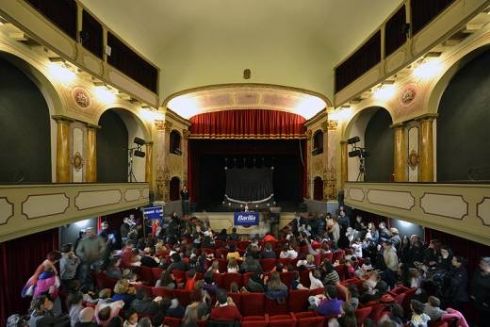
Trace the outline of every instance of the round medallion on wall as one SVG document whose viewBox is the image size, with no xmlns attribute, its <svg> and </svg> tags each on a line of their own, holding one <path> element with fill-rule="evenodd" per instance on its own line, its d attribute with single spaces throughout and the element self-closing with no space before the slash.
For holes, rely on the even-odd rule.
<svg viewBox="0 0 490 327">
<path fill-rule="evenodd" d="M 400 100 L 402 104 L 406 106 L 412 103 L 415 98 L 417 93 L 416 90 L 415 86 L 411 85 L 407 85 L 402 91 Z"/>
<path fill-rule="evenodd" d="M 415 169 L 418 165 L 419 161 L 419 156 L 417 152 L 413 149 L 412 150 L 409 154 L 408 159 L 408 164 L 411 169 Z"/>
<path fill-rule="evenodd" d="M 79 87 L 75 87 L 72 92 L 73 98 L 76 104 L 81 108 L 85 109 L 89 107 L 90 105 L 90 96 L 88 92 L 83 88 Z"/>
<path fill-rule="evenodd" d="M 80 153 L 78 152 L 77 151 L 73 157 L 72 163 L 75 169 L 78 171 L 83 167 L 83 159 Z"/>
</svg>

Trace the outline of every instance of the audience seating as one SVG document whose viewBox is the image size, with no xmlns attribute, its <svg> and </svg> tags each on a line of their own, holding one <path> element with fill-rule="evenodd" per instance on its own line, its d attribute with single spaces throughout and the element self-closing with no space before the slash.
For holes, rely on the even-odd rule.
<svg viewBox="0 0 490 327">
<path fill-rule="evenodd" d="M 269 316 L 269 327 L 295 327 L 296 325 L 296 320 L 292 313 L 287 314 L 275 315 Z"/>
<path fill-rule="evenodd" d="M 274 299 L 270 299 L 266 297 L 265 302 L 265 311 L 271 315 L 284 314 L 288 313 L 288 300 L 286 297 L 283 302 L 284 303 L 279 303 L 278 301 Z"/>
<path fill-rule="evenodd" d="M 308 306 L 308 298 L 310 295 L 310 291 L 308 290 L 290 290 L 289 293 L 288 299 L 289 311 L 292 312 L 299 312 L 306 311 Z"/>
<path fill-rule="evenodd" d="M 363 322 L 369 317 L 372 311 L 373 307 L 371 306 L 365 306 L 367 307 L 358 308 L 355 312 L 356 317 L 357 319 L 357 323 L 359 327 L 362 326 Z"/>
<path fill-rule="evenodd" d="M 262 293 L 241 293 L 241 302 L 240 311 L 243 316 L 256 315 L 264 315 L 265 295 Z"/>
<path fill-rule="evenodd" d="M 117 279 L 112 278 L 107 276 L 105 273 L 101 272 L 102 273 L 95 273 L 95 281 L 96 285 L 99 290 L 106 288 L 110 288 L 112 290 L 117 282 Z"/>
<path fill-rule="evenodd" d="M 218 285 L 222 286 L 224 289 L 228 291 L 230 289 L 230 285 L 234 282 L 238 284 L 238 287 L 242 287 L 242 275 L 238 273 L 226 273 L 222 274 L 222 282 L 219 284 Z"/>
<path fill-rule="evenodd" d="M 181 320 L 182 319 L 173 317 L 167 316 L 164 319 L 164 325 L 168 325 L 170 327 L 179 327 L 181 323 Z"/>
<path fill-rule="evenodd" d="M 265 316 L 245 316 L 241 322 L 241 326 L 244 327 L 265 327 L 269 326 L 269 321 L 267 315 Z"/>
<path fill-rule="evenodd" d="M 296 321 L 296 326 L 299 327 L 323 327 L 326 323 L 325 317 L 318 315 L 314 312 L 303 312 L 301 313 L 293 313 L 293 315 Z"/>
<path fill-rule="evenodd" d="M 268 258 L 266 259 L 260 259 L 260 263 L 264 272 L 268 272 L 273 270 L 276 266 L 276 259 L 274 258 Z"/>
</svg>

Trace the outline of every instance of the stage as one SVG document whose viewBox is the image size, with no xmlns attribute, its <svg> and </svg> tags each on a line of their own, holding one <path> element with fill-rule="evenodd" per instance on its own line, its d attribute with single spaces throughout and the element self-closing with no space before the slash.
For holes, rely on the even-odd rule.
<svg viewBox="0 0 490 327">
<path fill-rule="evenodd" d="M 237 233 L 244 235 L 253 235 L 257 234 L 261 236 L 270 231 L 270 224 L 264 220 L 264 216 L 261 212 L 259 215 L 259 225 L 248 227 L 238 226 L 234 226 L 234 213 L 232 212 L 194 212 L 192 215 L 202 220 L 209 220 L 211 228 L 216 232 L 226 229 L 229 234 L 233 227 L 237 227 Z M 295 212 L 281 212 L 280 214 L 279 229 L 281 229 L 295 218 Z"/>
</svg>

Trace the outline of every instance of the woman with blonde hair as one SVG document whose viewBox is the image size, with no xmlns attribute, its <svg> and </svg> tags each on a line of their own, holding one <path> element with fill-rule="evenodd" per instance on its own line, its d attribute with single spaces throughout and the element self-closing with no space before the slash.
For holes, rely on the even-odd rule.
<svg viewBox="0 0 490 327">
<path fill-rule="evenodd" d="M 235 258 L 231 257 L 228 263 L 227 270 L 228 273 L 238 273 L 239 271 L 239 266 Z"/>
<path fill-rule="evenodd" d="M 275 271 L 273 272 L 272 272 L 270 277 L 266 285 L 266 290 L 265 294 L 267 298 L 271 299 L 275 299 L 278 303 L 284 303 L 287 297 L 288 293 L 288 287 L 283 283 L 282 282 L 280 278 L 280 274 L 276 271 Z"/>
</svg>

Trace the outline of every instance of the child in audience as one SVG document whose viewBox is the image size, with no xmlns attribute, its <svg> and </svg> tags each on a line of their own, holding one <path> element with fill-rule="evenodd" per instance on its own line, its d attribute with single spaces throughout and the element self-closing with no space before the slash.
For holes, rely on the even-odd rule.
<svg viewBox="0 0 490 327">
<path fill-rule="evenodd" d="M 413 299 L 412 298 L 410 308 L 411 306 L 412 314 L 411 319 L 409 323 L 409 326 L 414 327 L 428 327 L 428 324 L 431 319 L 424 311 L 425 307 L 425 305 L 421 302 L 417 300 Z"/>
<path fill-rule="evenodd" d="M 129 310 L 126 314 L 126 319 L 123 324 L 123 327 L 137 327 L 138 325 L 138 314 L 137 312 L 133 310 Z"/>
</svg>

